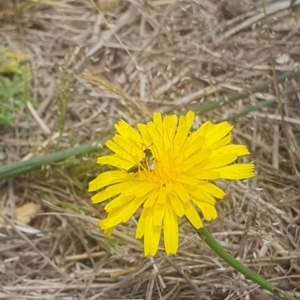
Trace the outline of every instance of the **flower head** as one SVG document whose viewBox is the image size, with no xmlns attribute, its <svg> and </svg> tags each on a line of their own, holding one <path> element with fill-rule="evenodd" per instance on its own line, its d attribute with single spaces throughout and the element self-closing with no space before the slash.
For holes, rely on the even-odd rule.
<svg viewBox="0 0 300 300">
<path fill-rule="evenodd" d="M 136 238 L 144 238 L 144 255 L 155 255 L 158 248 L 162 230 L 163 229 L 164 244 L 167 254 L 176 254 L 178 247 L 178 219 L 185 216 L 196 229 L 203 227 L 199 211 L 205 220 L 209 221 L 217 218 L 217 212 L 215 208 L 216 199 L 221 199 L 226 195 L 224 191 L 209 181 L 219 179 L 242 179 L 254 177 L 254 164 L 232 164 L 241 156 L 250 154 L 244 145 L 230 144 L 232 126 L 225 121 L 215 125 L 208 121 L 195 131 L 191 132 L 195 114 L 191 111 L 179 118 L 175 115 L 163 117 L 158 112 L 153 114 L 153 121 L 146 124 L 137 124 L 137 130 L 121 119 L 115 126 L 118 133 L 112 139 L 107 141 L 106 145 L 114 154 L 97 158 L 97 163 L 110 165 L 116 167 L 116 170 L 106 171 L 89 183 L 89 191 L 102 190 L 91 198 L 93 203 L 99 203 L 111 199 L 104 209 L 108 214 L 106 218 L 100 221 L 99 225 L 107 235 L 111 234 L 114 227 L 121 223 L 127 222 L 140 207 L 142 208 L 136 231 Z"/>
</svg>

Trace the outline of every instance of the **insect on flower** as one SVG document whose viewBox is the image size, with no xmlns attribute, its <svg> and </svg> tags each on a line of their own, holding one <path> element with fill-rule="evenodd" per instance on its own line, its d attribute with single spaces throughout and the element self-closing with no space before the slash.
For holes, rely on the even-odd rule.
<svg viewBox="0 0 300 300">
<path fill-rule="evenodd" d="M 133 166 L 129 169 L 127 171 L 128 174 L 133 173 L 137 173 L 141 168 L 144 169 L 151 171 L 153 171 L 155 166 L 155 159 L 153 156 L 151 149 L 147 148 L 143 151 L 145 155 L 145 157 L 140 161 L 139 165 L 135 165 Z"/>
<path fill-rule="evenodd" d="M 147 165 L 148 170 L 153 171 L 155 166 L 155 158 L 153 156 L 152 151 L 148 148 L 144 150 L 145 156 L 145 161 Z"/>
</svg>

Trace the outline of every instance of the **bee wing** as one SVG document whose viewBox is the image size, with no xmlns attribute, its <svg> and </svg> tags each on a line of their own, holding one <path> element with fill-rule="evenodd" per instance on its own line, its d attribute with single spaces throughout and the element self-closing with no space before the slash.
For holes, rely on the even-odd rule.
<svg viewBox="0 0 300 300">
<path fill-rule="evenodd" d="M 137 173 L 139 168 L 137 165 L 132 166 L 130 169 L 127 170 L 128 175 L 130 173 Z"/>
</svg>

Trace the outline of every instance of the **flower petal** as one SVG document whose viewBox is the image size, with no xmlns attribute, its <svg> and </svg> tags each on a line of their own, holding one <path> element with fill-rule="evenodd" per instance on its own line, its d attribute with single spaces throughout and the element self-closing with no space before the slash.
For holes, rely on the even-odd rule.
<svg viewBox="0 0 300 300">
<path fill-rule="evenodd" d="M 171 205 L 167 205 L 167 208 L 165 213 L 164 222 L 164 243 L 167 255 L 168 254 L 176 254 L 178 249 L 178 238 L 179 240 L 178 233 L 178 219 L 175 212 L 174 212 L 170 206 Z"/>
<path fill-rule="evenodd" d="M 137 224 L 136 232 L 135 237 L 138 239 L 142 238 L 144 236 L 145 230 L 146 222 L 148 219 L 152 208 L 143 208 L 142 212 Z"/>
<path fill-rule="evenodd" d="M 147 256 L 154 256 L 156 253 L 158 249 L 159 242 L 161 234 L 161 226 L 156 226 L 155 227 L 153 217 L 154 219 L 154 213 L 152 208 L 152 211 L 148 218 L 146 222 L 145 228 L 144 239 L 144 255 Z"/>
<path fill-rule="evenodd" d="M 235 154 L 238 156 L 248 155 L 249 153 L 249 151 L 245 145 L 240 145 L 230 144 L 232 145 L 227 145 L 220 147 L 217 149 L 213 150 L 212 154 L 211 154 L 210 158 L 224 155 L 229 154 Z"/>
<path fill-rule="evenodd" d="M 221 178 L 220 170 L 218 169 L 212 170 L 214 171 L 206 170 L 196 169 L 190 174 L 194 174 L 194 177 L 198 179 L 211 180 L 215 180 Z"/>
<path fill-rule="evenodd" d="M 127 170 L 135 163 L 132 159 L 129 161 L 125 159 L 122 157 L 115 155 L 111 155 L 109 156 L 103 156 L 98 158 L 97 160 L 97 164 L 104 165 L 110 165 L 118 168 Z"/>
<path fill-rule="evenodd" d="M 106 186 L 125 180 L 126 176 L 123 171 L 106 171 L 108 172 L 104 172 L 99 175 L 93 180 L 89 183 L 89 186 L 88 191 L 90 192 L 98 190 Z"/>
<path fill-rule="evenodd" d="M 112 227 L 110 228 L 104 229 L 104 234 L 109 237 L 109 235 L 110 237 L 112 233 L 114 228 L 116 227 Z M 100 228 L 100 225 L 99 226 Z"/>
<path fill-rule="evenodd" d="M 184 202 L 188 202 L 191 198 L 186 189 L 182 184 L 178 182 L 174 182 L 174 189 L 178 196 L 180 200 Z"/>
<path fill-rule="evenodd" d="M 154 226 L 162 226 L 162 221 L 164 217 L 166 208 L 167 206 L 167 201 L 163 203 L 156 203 L 155 207 L 154 208 L 155 213 L 153 218 L 153 222 Z"/>
<path fill-rule="evenodd" d="M 208 203 L 214 205 L 216 201 L 211 195 L 203 190 L 199 187 L 197 187 L 195 188 L 190 190 L 192 198 L 192 201 L 196 201 Z"/>
<path fill-rule="evenodd" d="M 159 192 L 158 197 L 156 201 L 158 202 L 156 203 L 164 203 L 166 201 L 167 197 L 166 190 L 164 186 L 162 187 L 161 187 Z"/>
<path fill-rule="evenodd" d="M 195 228 L 198 229 L 203 227 L 203 225 L 200 217 L 193 205 L 189 202 L 185 203 L 183 203 L 184 208 L 185 212 L 185 214 L 188 219 Z"/>
<path fill-rule="evenodd" d="M 209 204 L 207 203 L 195 201 L 195 204 L 198 206 L 202 213 L 205 220 L 210 221 L 217 218 L 217 212 L 214 205 Z"/>
<path fill-rule="evenodd" d="M 112 188 L 108 189 L 108 188 L 94 195 L 91 199 L 92 203 L 97 204 L 95 203 L 100 203 L 119 194 L 120 194 L 120 190 L 119 186 L 123 184 L 121 183 L 122 184 L 117 184 L 110 187 Z"/>
<path fill-rule="evenodd" d="M 181 147 L 186 139 L 189 132 L 193 123 L 194 117 L 194 113 L 191 111 L 189 111 L 186 116 L 180 116 L 179 120 L 178 125 L 177 131 L 174 140 L 174 142 L 180 146 Z"/>
<path fill-rule="evenodd" d="M 235 154 L 225 154 L 227 155 L 223 155 L 212 157 L 214 158 L 208 157 L 210 158 L 206 159 L 205 163 L 203 163 L 202 168 L 203 170 L 207 170 L 217 168 L 223 166 L 225 166 L 233 162 L 237 159 L 237 155 Z"/>
<path fill-rule="evenodd" d="M 174 125 L 174 120 L 173 116 L 166 116 L 163 120 L 164 133 L 163 137 L 164 143 L 165 141 L 165 146 L 166 148 L 170 148 L 171 142 L 173 142 L 174 136 L 176 131 L 176 127 Z"/>
<path fill-rule="evenodd" d="M 232 139 L 232 136 L 230 135 L 228 135 L 218 141 L 212 145 L 211 145 L 210 149 L 213 150 L 217 149 L 230 143 Z"/>
<path fill-rule="evenodd" d="M 254 170 L 255 168 L 254 164 L 234 164 L 236 165 L 232 165 L 220 168 L 218 170 L 220 173 L 220 178 L 228 179 L 232 179 L 239 180 L 253 177 L 255 175 Z"/>
<path fill-rule="evenodd" d="M 206 134 L 205 138 L 206 138 L 205 146 L 207 147 L 211 147 L 212 146 L 219 141 L 229 133 L 233 128 L 234 127 L 227 122 L 222 122 L 218 124 L 214 124 L 213 127 L 212 125 Z"/>
<path fill-rule="evenodd" d="M 172 192 L 173 193 L 169 193 L 168 198 L 169 196 L 169 205 L 171 205 L 174 211 L 178 217 L 183 217 L 184 215 L 184 210 L 183 206 L 176 193 Z"/>
<path fill-rule="evenodd" d="M 154 112 L 153 117 L 153 123 L 158 127 L 162 128 L 163 126 L 162 116 L 160 112 Z"/>
<path fill-rule="evenodd" d="M 142 143 L 141 137 L 138 131 L 132 127 L 127 123 L 123 120 L 122 120 L 115 124 L 115 127 L 119 134 L 126 139 L 132 140 L 139 143 Z"/>
<path fill-rule="evenodd" d="M 125 160 L 130 161 L 134 160 L 133 159 L 133 157 L 132 153 L 128 152 L 128 150 L 126 150 L 111 140 L 108 140 L 106 143 L 106 145 L 109 149 L 125 159 Z"/>
<path fill-rule="evenodd" d="M 121 223 L 124 223 L 128 221 L 145 200 L 146 199 L 142 197 L 140 198 L 135 198 L 126 205 L 121 208 L 117 210 L 113 213 L 108 215 L 108 217 L 100 222 L 101 229 L 105 229 L 116 226 Z"/>
<path fill-rule="evenodd" d="M 105 211 L 109 213 L 117 210 L 126 205 L 133 200 L 135 196 L 134 195 L 126 196 L 125 196 L 121 194 L 112 200 L 104 207 Z"/>
<path fill-rule="evenodd" d="M 179 182 L 184 184 L 193 186 L 199 184 L 199 180 L 195 178 L 188 176 L 187 176 L 184 174 L 179 174 L 177 178 L 175 179 Z"/>
<path fill-rule="evenodd" d="M 144 204 L 144 208 L 149 208 L 153 206 L 157 199 L 160 192 L 160 189 L 153 189 L 149 194 L 147 197 L 147 199 Z"/>
<path fill-rule="evenodd" d="M 200 181 L 199 184 L 198 188 L 202 190 L 216 198 L 221 199 L 227 194 L 224 191 L 214 184 L 210 183 L 206 181 Z"/>
</svg>

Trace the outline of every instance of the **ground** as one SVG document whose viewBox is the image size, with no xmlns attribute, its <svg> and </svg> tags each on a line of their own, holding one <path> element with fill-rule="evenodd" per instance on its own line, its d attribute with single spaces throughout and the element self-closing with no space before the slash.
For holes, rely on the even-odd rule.
<svg viewBox="0 0 300 300">
<path fill-rule="evenodd" d="M 290 1 L 259 1 L 135 0 L 130 1 L 2 0 L 0 6 L 1 83 L 0 90 L 0 164 L 7 165 L 83 145 L 87 145 L 80 155 L 37 165 L 33 170 L 26 172 L 18 165 L 17 175 L 6 176 L 0 165 L 0 242 L 0 299 L 231 299 L 272 299 L 267 292 L 240 275 L 220 259 L 197 236 L 189 224 L 181 220 L 179 254 L 169 257 L 164 254 L 163 243 L 155 258 L 143 257 L 142 241 L 134 239 L 135 219 L 117 228 L 111 238 L 106 238 L 97 225 L 98 220 L 106 217 L 102 205 L 92 206 L 86 184 L 102 170 L 95 163 L 96 157 L 103 153 L 102 144 L 114 131 L 113 124 L 121 118 L 133 125 L 148 120 L 154 111 L 181 114 L 192 109 L 197 113 L 196 126 L 208 119 L 214 122 L 226 119 L 234 125 L 233 139 L 237 143 L 246 144 L 251 152 L 249 159 L 256 164 L 256 177 L 250 180 L 235 182 L 220 182 L 228 195 L 216 205 L 220 216 L 216 221 L 205 223 L 206 228 L 228 252 L 273 284 L 300 299 L 299 259 L 300 227 L 299 173 L 300 169 L 300 95 L 299 90 L 300 44 L 299 40 L 300 0 L 290 9 Z M 97 142 L 96 149 L 88 146 Z"/>
</svg>

